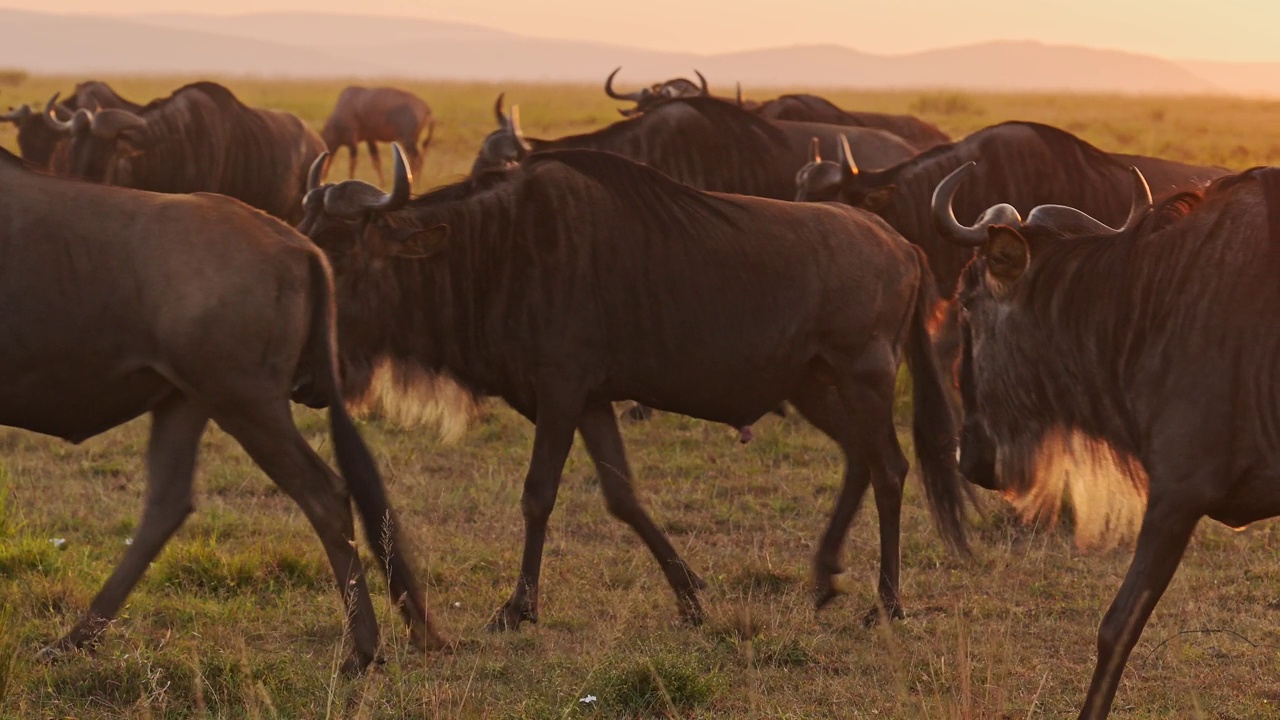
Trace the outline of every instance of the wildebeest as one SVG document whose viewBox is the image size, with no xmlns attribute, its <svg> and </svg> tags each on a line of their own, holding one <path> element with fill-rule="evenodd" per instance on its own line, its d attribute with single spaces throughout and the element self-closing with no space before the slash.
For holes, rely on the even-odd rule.
<svg viewBox="0 0 1280 720">
<path fill-rule="evenodd" d="M 359 142 L 366 142 L 372 164 L 382 185 L 385 181 L 376 142 L 399 142 L 406 152 L 412 172 L 416 174 L 421 168 L 422 158 L 434 135 L 435 121 L 431 110 L 426 102 L 409 92 L 396 88 L 350 86 L 341 91 L 334 109 L 322 129 L 321 136 L 331 154 L 343 147 L 349 148 L 349 176 L 354 179 Z M 427 134 L 419 149 L 419 138 L 425 128 Z"/>
<path fill-rule="evenodd" d="M 50 127 L 44 120 L 40 111 L 24 104 L 0 115 L 0 121 L 11 122 L 16 126 L 18 145 L 23 158 L 34 167 L 51 170 L 59 174 L 66 174 L 66 135 Z M 64 119 L 69 119 L 76 109 L 83 108 L 91 110 L 117 108 L 135 112 L 142 107 L 120 96 L 106 84 L 98 81 L 86 81 L 76 85 L 71 96 L 55 108 Z"/>
<path fill-rule="evenodd" d="M 69 121 L 58 120 L 53 109 L 57 96 L 49 101 L 44 118 L 50 126 L 70 136 L 71 176 L 109 184 L 167 193 L 214 192 L 231 196 L 292 223 L 299 219 L 309 164 L 324 151 L 324 142 L 298 118 L 290 113 L 246 107 L 227 88 L 212 82 L 199 82 L 179 88 L 171 96 L 153 101 L 136 112 L 120 109 L 92 110 L 79 107 Z"/>
<path fill-rule="evenodd" d="M 1122 221 L 1128 208 L 1127 193 L 1131 181 L 1127 165 L 1071 134 L 1050 126 L 1029 122 L 1008 122 L 984 128 L 953 144 L 935 147 L 891 168 L 878 171 L 862 170 L 853 147 L 853 162 L 810 164 L 798 173 L 797 199 L 837 200 L 878 213 L 902 235 L 925 250 L 941 294 L 950 298 L 961 270 L 973 253 L 948 242 L 940 235 L 929 209 L 934 188 L 947 174 L 971 160 L 981 161 L 956 198 L 957 217 L 969 223 L 995 202 L 1006 202 L 1022 213 L 1046 203 L 1065 203 L 1113 225 Z M 1225 170 L 1178 164 L 1154 158 L 1141 159 L 1160 172 L 1160 197 L 1197 186 L 1208 178 L 1221 176 Z M 939 338 L 941 352 L 945 360 L 954 359 L 954 316 L 950 313 Z"/>
<path fill-rule="evenodd" d="M 753 112 L 770 119 L 815 122 L 846 126 L 876 128 L 889 131 L 907 140 L 922 150 L 952 142 L 951 137 L 934 125 L 911 115 L 844 110 L 828 100 L 817 95 L 805 94 L 786 94 L 774 99 L 755 104 L 751 108 Z M 744 104 L 739 92 L 738 103 Z"/>
<path fill-rule="evenodd" d="M 343 406 L 336 356 L 334 291 L 331 271 L 323 254 L 288 225 L 226 197 L 211 194 L 165 195 L 71 181 L 34 172 L 5 150 L 0 152 L 0 307 L 7 309 L 0 330 L 0 374 L 0 424 L 80 442 L 146 413 L 153 419 L 147 451 L 148 481 L 144 512 L 123 559 L 72 631 L 41 653 L 48 657 L 95 642 L 150 563 L 191 512 L 193 475 L 200 438 L 210 419 L 237 440 L 259 466 L 302 508 L 321 540 L 346 604 L 353 642 L 348 671 L 366 666 L 377 652 L 377 623 L 355 546 L 349 493 L 360 513 L 374 551 L 418 643 L 438 645 L 375 465 Z M 335 475 L 293 426 L 289 397 L 296 385 L 305 389 L 309 405 L 328 404 L 334 450 L 343 477 Z"/>
<path fill-rule="evenodd" d="M 391 362 L 403 377 L 449 375 L 475 394 L 500 397 L 537 427 L 524 488 L 525 548 L 517 587 L 491 624 L 497 630 L 537 620 L 538 583 L 545 529 L 576 428 L 594 460 L 609 511 L 636 531 L 658 561 L 688 622 L 702 619 L 696 590 L 703 584 L 637 502 L 611 402 L 631 398 L 658 408 L 743 428 L 786 400 L 840 445 L 846 456 L 845 485 L 815 559 L 814 589 L 819 607 L 834 598 L 839 549 L 868 482 L 874 489 L 881 530 L 880 604 L 891 618 L 902 614 L 898 591 L 900 506 L 907 467 L 893 428 L 894 379 L 903 348 L 913 376 L 915 443 L 930 507 L 946 540 L 963 546 L 963 493 L 955 468 L 953 421 L 925 327 L 930 304 L 927 266 L 919 251 L 870 214 L 836 205 L 799 204 L 695 190 L 610 152 L 554 151 L 534 155 L 521 165 L 484 174 L 409 201 L 409 179 L 400 162 L 391 195 L 354 180 L 309 191 L 301 229 L 329 254 L 335 270 L 345 378 L 358 393 L 380 363 Z"/>
<path fill-rule="evenodd" d="M 710 96 L 706 79 L 699 71 L 694 71 L 698 78 L 699 85 L 685 78 L 677 78 L 654 84 L 647 88 L 624 94 L 616 92 L 612 86 L 614 78 L 621 69 L 620 65 L 606 78 L 605 91 L 610 98 L 634 102 L 636 107 L 617 110 L 622 116 L 629 117 L 644 113 L 657 104 L 674 98 L 687 97 Z"/>
<path fill-rule="evenodd" d="M 1206 192 L 1175 195 L 1150 214 L 1151 198 L 1138 172 L 1130 219 L 1117 231 L 1072 208 L 1052 206 L 1033 209 L 1024 222 L 1010 206 L 993 206 L 975 226 L 962 226 L 948 208 L 967 165 L 938 186 L 933 209 L 951 239 L 980 251 L 964 272 L 958 294 L 964 309 L 961 384 L 965 410 L 961 468 L 972 481 L 1036 500 L 1036 505 L 1051 511 L 1062 501 L 1063 486 L 1051 487 L 1037 468 L 1040 454 L 1062 434 L 1082 435 L 1125 473 L 1077 480 L 1078 485 L 1110 483 L 1118 489 L 1092 487 L 1072 496 L 1077 518 L 1113 511 L 1108 502 L 1092 503 L 1087 498 L 1134 497 L 1145 504 L 1132 565 L 1099 630 L 1097 663 L 1080 718 L 1106 718 L 1129 654 L 1179 564 L 1193 530 L 1204 515 L 1235 528 L 1280 514 L 1280 379 L 1275 359 L 1280 337 L 1275 311 L 1280 301 L 1280 169 L 1259 169 L 1215 181 Z"/>
<path fill-rule="evenodd" d="M 754 116 L 730 103 L 707 97 L 677 98 L 660 104 L 643 114 L 593 132 L 550 140 L 523 137 L 515 107 L 510 115 L 503 111 L 501 94 L 493 107 L 499 128 L 485 138 L 473 167 L 472 175 L 519 162 L 531 152 L 558 149 L 592 149 L 612 152 L 654 167 L 682 183 L 701 189 L 782 199 L 794 198 L 796 169 L 805 163 L 813 137 L 819 137 L 823 151 L 834 154 L 839 138 L 845 137 L 860 159 L 866 154 L 870 166 L 886 167 L 916 155 L 917 149 L 892 133 L 868 128 L 851 128 L 810 123 L 775 122 Z"/>
</svg>

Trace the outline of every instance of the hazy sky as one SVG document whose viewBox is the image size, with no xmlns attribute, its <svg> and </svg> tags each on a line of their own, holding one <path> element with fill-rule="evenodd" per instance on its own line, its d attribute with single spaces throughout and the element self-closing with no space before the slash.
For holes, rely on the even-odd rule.
<svg viewBox="0 0 1280 720">
<path fill-rule="evenodd" d="M 618 42 L 647 48 L 711 53 L 782 45 L 836 43 L 871 52 L 896 53 L 997 39 L 1024 39 L 1118 49 L 1176 58 L 1280 61 L 1280 0 L 861 0 L 633 0 L 624 3 L 605 0 L 342 0 L 220 0 L 215 3 L 184 3 L 165 0 L 0 0 L 7 7 L 50 12 L 84 13 L 312 11 L 361 14 L 402 15 L 479 24 L 535 36 Z"/>
</svg>

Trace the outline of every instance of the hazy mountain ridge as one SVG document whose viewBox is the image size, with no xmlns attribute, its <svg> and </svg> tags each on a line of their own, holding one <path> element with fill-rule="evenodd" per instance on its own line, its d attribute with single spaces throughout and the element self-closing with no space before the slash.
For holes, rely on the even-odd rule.
<svg viewBox="0 0 1280 720">
<path fill-rule="evenodd" d="M 600 82 L 615 65 L 625 66 L 617 84 L 626 90 L 674 75 L 691 77 L 694 67 L 704 72 L 717 92 L 730 93 L 735 80 L 746 88 L 765 85 L 867 88 L 948 88 L 985 90 L 1107 92 L 1154 94 L 1233 93 L 1280 96 L 1280 63 L 1238 63 L 1170 60 L 1124 52 L 1006 40 L 888 57 L 832 45 L 784 47 L 726 54 L 670 53 L 645 50 L 610 41 L 592 42 L 535 38 L 477 26 L 420 19 L 295 13 L 268 13 L 225 17 L 178 14 L 127 16 L 74 16 L 0 10 L 0 65 L 45 73 L 77 74 L 136 73 L 199 73 L 294 77 L 396 77 L 469 80 L 568 81 Z"/>
</svg>

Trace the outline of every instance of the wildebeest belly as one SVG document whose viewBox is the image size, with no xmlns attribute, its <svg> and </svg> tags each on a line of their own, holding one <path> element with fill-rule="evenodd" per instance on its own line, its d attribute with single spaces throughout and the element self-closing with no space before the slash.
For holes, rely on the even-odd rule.
<svg viewBox="0 0 1280 720">
<path fill-rule="evenodd" d="M 29 430 L 79 442 L 139 416 L 154 407 L 176 388 L 154 371 L 145 367 L 111 369 L 94 358 L 51 358 L 44 364 L 18 367 L 7 356 L 0 363 L 0 372 L 6 380 L 0 386 L 0 424 Z"/>
</svg>

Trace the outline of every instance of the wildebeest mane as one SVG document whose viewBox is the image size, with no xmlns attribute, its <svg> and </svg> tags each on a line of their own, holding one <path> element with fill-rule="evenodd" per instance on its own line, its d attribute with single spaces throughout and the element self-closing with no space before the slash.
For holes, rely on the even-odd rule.
<svg viewBox="0 0 1280 720">
<path fill-rule="evenodd" d="M 589 149 L 613 152 L 654 167 L 683 182 L 700 188 L 774 197 L 789 197 L 794 192 L 789 175 L 780 185 L 777 170 L 791 154 L 791 144 L 786 134 L 769 121 L 719 99 L 704 97 L 672 98 L 640 116 L 619 122 L 595 132 L 561 138 L 542 145 L 535 144 L 535 149 Z"/>
<path fill-rule="evenodd" d="M 558 150 L 535 153 L 526 162 L 531 168 L 542 162 L 555 162 L 572 169 L 598 183 L 602 190 L 626 204 L 634 204 L 644 209 L 638 214 L 642 220 L 654 222 L 658 231 L 682 229 L 690 221 L 690 214 L 707 216 L 735 227 L 733 218 L 717 198 L 678 182 L 659 170 L 635 162 L 613 153 L 575 150 Z"/>
</svg>

